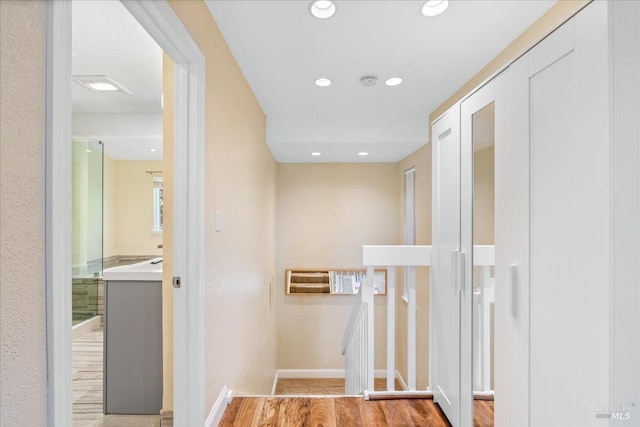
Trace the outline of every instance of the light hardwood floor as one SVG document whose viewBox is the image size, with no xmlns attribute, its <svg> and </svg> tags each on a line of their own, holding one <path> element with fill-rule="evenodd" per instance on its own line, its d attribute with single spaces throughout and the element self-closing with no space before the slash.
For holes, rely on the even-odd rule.
<svg viewBox="0 0 640 427">
<path fill-rule="evenodd" d="M 224 427 L 276 426 L 283 427 L 311 427 L 315 426 L 332 427 L 380 427 L 384 426 L 447 427 L 451 426 L 437 405 L 430 399 L 405 399 L 366 401 L 361 397 L 235 397 L 227 409 L 219 426 Z M 475 401 L 474 427 L 493 427 L 493 401 Z"/>
<path fill-rule="evenodd" d="M 86 334 L 74 341 L 72 347 L 72 366 L 73 416 L 73 427 L 160 427 L 160 416 L 134 415 L 103 415 L 103 330 L 101 329 Z"/>
<path fill-rule="evenodd" d="M 295 426 L 306 427 L 317 426 L 334 427 L 383 426 L 414 426 L 445 427 L 450 426 L 437 406 L 430 400 L 418 399 L 407 400 L 367 401 L 360 397 L 315 397 L 295 398 L 273 397 L 235 397 L 223 417 L 219 427 L 280 426 L 291 427 Z"/>
</svg>

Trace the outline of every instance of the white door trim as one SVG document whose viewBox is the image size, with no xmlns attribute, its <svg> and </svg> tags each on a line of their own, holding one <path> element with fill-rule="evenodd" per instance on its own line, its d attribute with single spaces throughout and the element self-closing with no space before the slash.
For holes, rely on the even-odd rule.
<svg viewBox="0 0 640 427">
<path fill-rule="evenodd" d="M 45 199 L 45 221 L 46 243 L 45 247 L 47 332 L 47 425 L 52 426 L 72 426 L 71 349 L 71 313 L 72 309 L 71 280 L 72 251 L 71 246 L 71 118 L 72 114 L 71 97 L 71 1 L 66 1 L 47 2 L 46 65 L 46 97 L 45 166 L 46 170 Z"/>
<path fill-rule="evenodd" d="M 175 63 L 174 206 L 174 275 L 182 277 L 182 287 L 174 292 L 174 426 L 204 425 L 204 335 L 203 331 L 204 189 L 204 120 L 205 74 L 204 56 L 167 1 L 124 0 L 123 4 Z M 71 175 L 71 1 L 47 2 L 47 27 L 46 220 L 48 406 L 48 426 L 72 425 L 71 358 Z"/>
</svg>

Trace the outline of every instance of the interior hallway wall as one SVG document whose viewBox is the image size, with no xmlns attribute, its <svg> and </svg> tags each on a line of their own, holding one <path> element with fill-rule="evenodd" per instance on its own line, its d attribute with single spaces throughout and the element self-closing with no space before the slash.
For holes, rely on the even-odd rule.
<svg viewBox="0 0 640 427">
<path fill-rule="evenodd" d="M 279 369 L 344 369 L 341 344 L 355 297 L 339 295 L 285 295 L 284 271 L 288 268 L 349 268 L 362 267 L 362 244 L 395 244 L 397 234 L 397 187 L 396 164 L 350 163 L 322 163 L 318 164 L 278 164 L 278 204 L 277 211 L 278 235 L 277 279 L 275 289 L 277 305 L 277 345 Z M 386 363 L 386 296 L 375 296 L 375 368 L 384 368 Z"/>
<path fill-rule="evenodd" d="M 206 416 L 226 384 L 238 393 L 269 393 L 275 372 L 275 320 L 270 293 L 275 274 L 276 163 L 265 142 L 266 118 L 204 2 L 171 0 L 170 4 L 203 53 L 206 61 L 205 133 L 205 301 L 205 356 L 206 364 L 205 383 L 206 395 L 205 406 Z M 221 210 L 223 231 L 215 232 L 213 219 L 217 209 Z"/>
<path fill-rule="evenodd" d="M 495 202 L 495 152 L 494 145 L 490 147 L 474 153 L 474 190 L 473 211 L 474 215 L 473 222 L 474 245 L 495 245 L 495 240 L 494 234 L 495 224 L 494 220 Z"/>
<path fill-rule="evenodd" d="M 46 36 L 45 29 L 46 3 L 41 1 L 0 1 L 0 274 L 0 426 L 46 426 L 47 401 L 45 271 L 45 67 Z"/>
<path fill-rule="evenodd" d="M 415 220 L 417 245 L 432 245 L 432 239 L 432 184 L 432 175 L 431 144 L 427 144 L 397 163 L 398 191 L 397 205 L 398 209 L 397 221 L 398 225 L 397 244 L 404 244 L 404 171 L 415 166 L 415 201 L 416 215 Z M 416 340 L 416 381 L 417 389 L 424 389 L 428 386 L 429 348 L 429 267 L 416 268 L 417 323 Z M 397 315 L 396 330 L 396 361 L 397 369 L 405 380 L 407 379 L 407 304 L 401 297 L 404 286 L 404 274 L 402 268 L 397 268 L 397 287 L 396 310 Z"/>
</svg>

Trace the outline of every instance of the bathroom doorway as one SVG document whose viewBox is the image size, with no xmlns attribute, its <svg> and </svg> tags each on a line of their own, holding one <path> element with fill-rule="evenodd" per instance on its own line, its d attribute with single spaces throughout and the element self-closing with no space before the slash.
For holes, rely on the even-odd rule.
<svg viewBox="0 0 640 427">
<path fill-rule="evenodd" d="M 140 425 L 159 424 L 162 407 L 162 323 L 163 189 L 163 51 L 120 1 L 74 1 L 72 7 L 72 183 L 72 365 L 73 425 L 78 426 L 94 423 Z M 120 318 L 127 315 L 122 306 L 126 302 L 113 297 L 114 292 L 108 292 L 110 271 L 130 265 L 145 265 L 154 259 L 157 279 L 132 309 L 134 314 L 123 333 L 137 331 L 147 339 L 121 347 L 116 341 L 127 338 L 118 336 L 112 317 L 116 312 Z M 143 380 L 141 366 L 135 374 L 127 370 L 135 354 L 140 354 L 143 364 L 154 367 Z M 131 393 L 116 389 L 118 374 L 128 371 L 128 390 L 141 381 L 145 382 Z M 129 289 L 149 286 L 133 280 Z M 144 319 L 132 320 L 141 310 L 146 313 Z M 124 357 L 128 360 L 125 367 L 116 362 Z M 117 396 L 126 396 L 126 400 L 119 403 Z M 107 324 L 110 338 L 106 339 Z"/>
<path fill-rule="evenodd" d="M 176 375 L 175 385 L 168 393 L 173 397 L 175 388 L 179 390 L 173 403 L 176 425 L 201 424 L 204 400 L 201 376 L 203 371 L 201 298 L 203 245 L 201 240 L 203 225 L 202 207 L 204 128 L 204 62 L 202 54 L 167 1 L 148 2 L 143 0 L 132 0 L 116 4 L 124 6 L 133 19 L 166 53 L 175 77 L 170 89 L 174 119 L 172 136 L 182 143 L 172 147 L 174 193 L 181 203 L 173 211 L 175 257 L 173 261 L 174 274 L 182 277 L 182 282 L 191 286 L 174 289 L 169 286 L 169 295 L 174 302 L 171 318 L 177 338 L 167 342 L 174 355 L 174 365 L 163 370 L 170 373 L 175 369 L 185 375 Z M 47 129 L 46 136 L 47 156 L 47 207 L 46 211 L 47 295 L 48 415 L 48 424 L 73 426 L 71 356 L 72 350 L 72 208 L 72 106 L 71 92 L 83 84 L 73 82 L 72 60 L 79 57 L 72 44 L 72 2 L 47 2 Z M 83 74 L 86 85 L 97 91 L 116 92 L 112 86 L 125 93 L 134 92 L 121 81 L 92 71 Z M 101 132 L 86 132 L 74 128 L 73 133 L 92 139 Z M 157 180 L 149 173 L 152 184 L 151 193 L 157 193 Z M 97 114 L 89 105 L 85 115 Z M 118 121 L 116 112 L 105 113 Z M 78 2 L 91 5 L 99 2 Z M 190 263 L 186 262 L 187 251 Z"/>
</svg>

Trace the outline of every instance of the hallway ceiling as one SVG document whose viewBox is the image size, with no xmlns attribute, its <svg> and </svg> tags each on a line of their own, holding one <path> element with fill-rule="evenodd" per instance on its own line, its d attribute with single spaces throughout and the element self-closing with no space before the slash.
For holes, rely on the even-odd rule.
<svg viewBox="0 0 640 427">
<path fill-rule="evenodd" d="M 212 14 L 267 117 L 267 142 L 279 162 L 396 162 L 428 142 L 428 115 L 553 5 L 554 0 L 477 0 L 473 1 L 451 0 L 449 9 L 442 15 L 429 19 L 420 13 L 424 1 L 382 0 L 336 0 L 337 13 L 330 19 L 316 19 L 309 12 L 310 0 L 205 0 Z M 375 87 L 362 87 L 358 79 L 365 74 L 375 74 L 379 80 Z M 403 77 L 404 83 L 395 87 L 385 87 L 384 80 L 395 76 Z M 315 87 L 314 81 L 322 77 L 330 78 L 334 84 L 324 88 Z M 370 152 L 368 157 L 358 157 L 360 151 Z M 322 152 L 322 156 L 310 157 L 312 151 Z"/>
<path fill-rule="evenodd" d="M 109 0 L 96 1 L 74 0 L 72 6 L 72 75 L 105 75 L 121 84 L 133 94 L 118 92 L 97 93 L 72 82 L 73 133 L 104 142 L 104 153 L 115 159 L 128 160 L 162 160 L 162 50 L 119 1 Z"/>
</svg>

